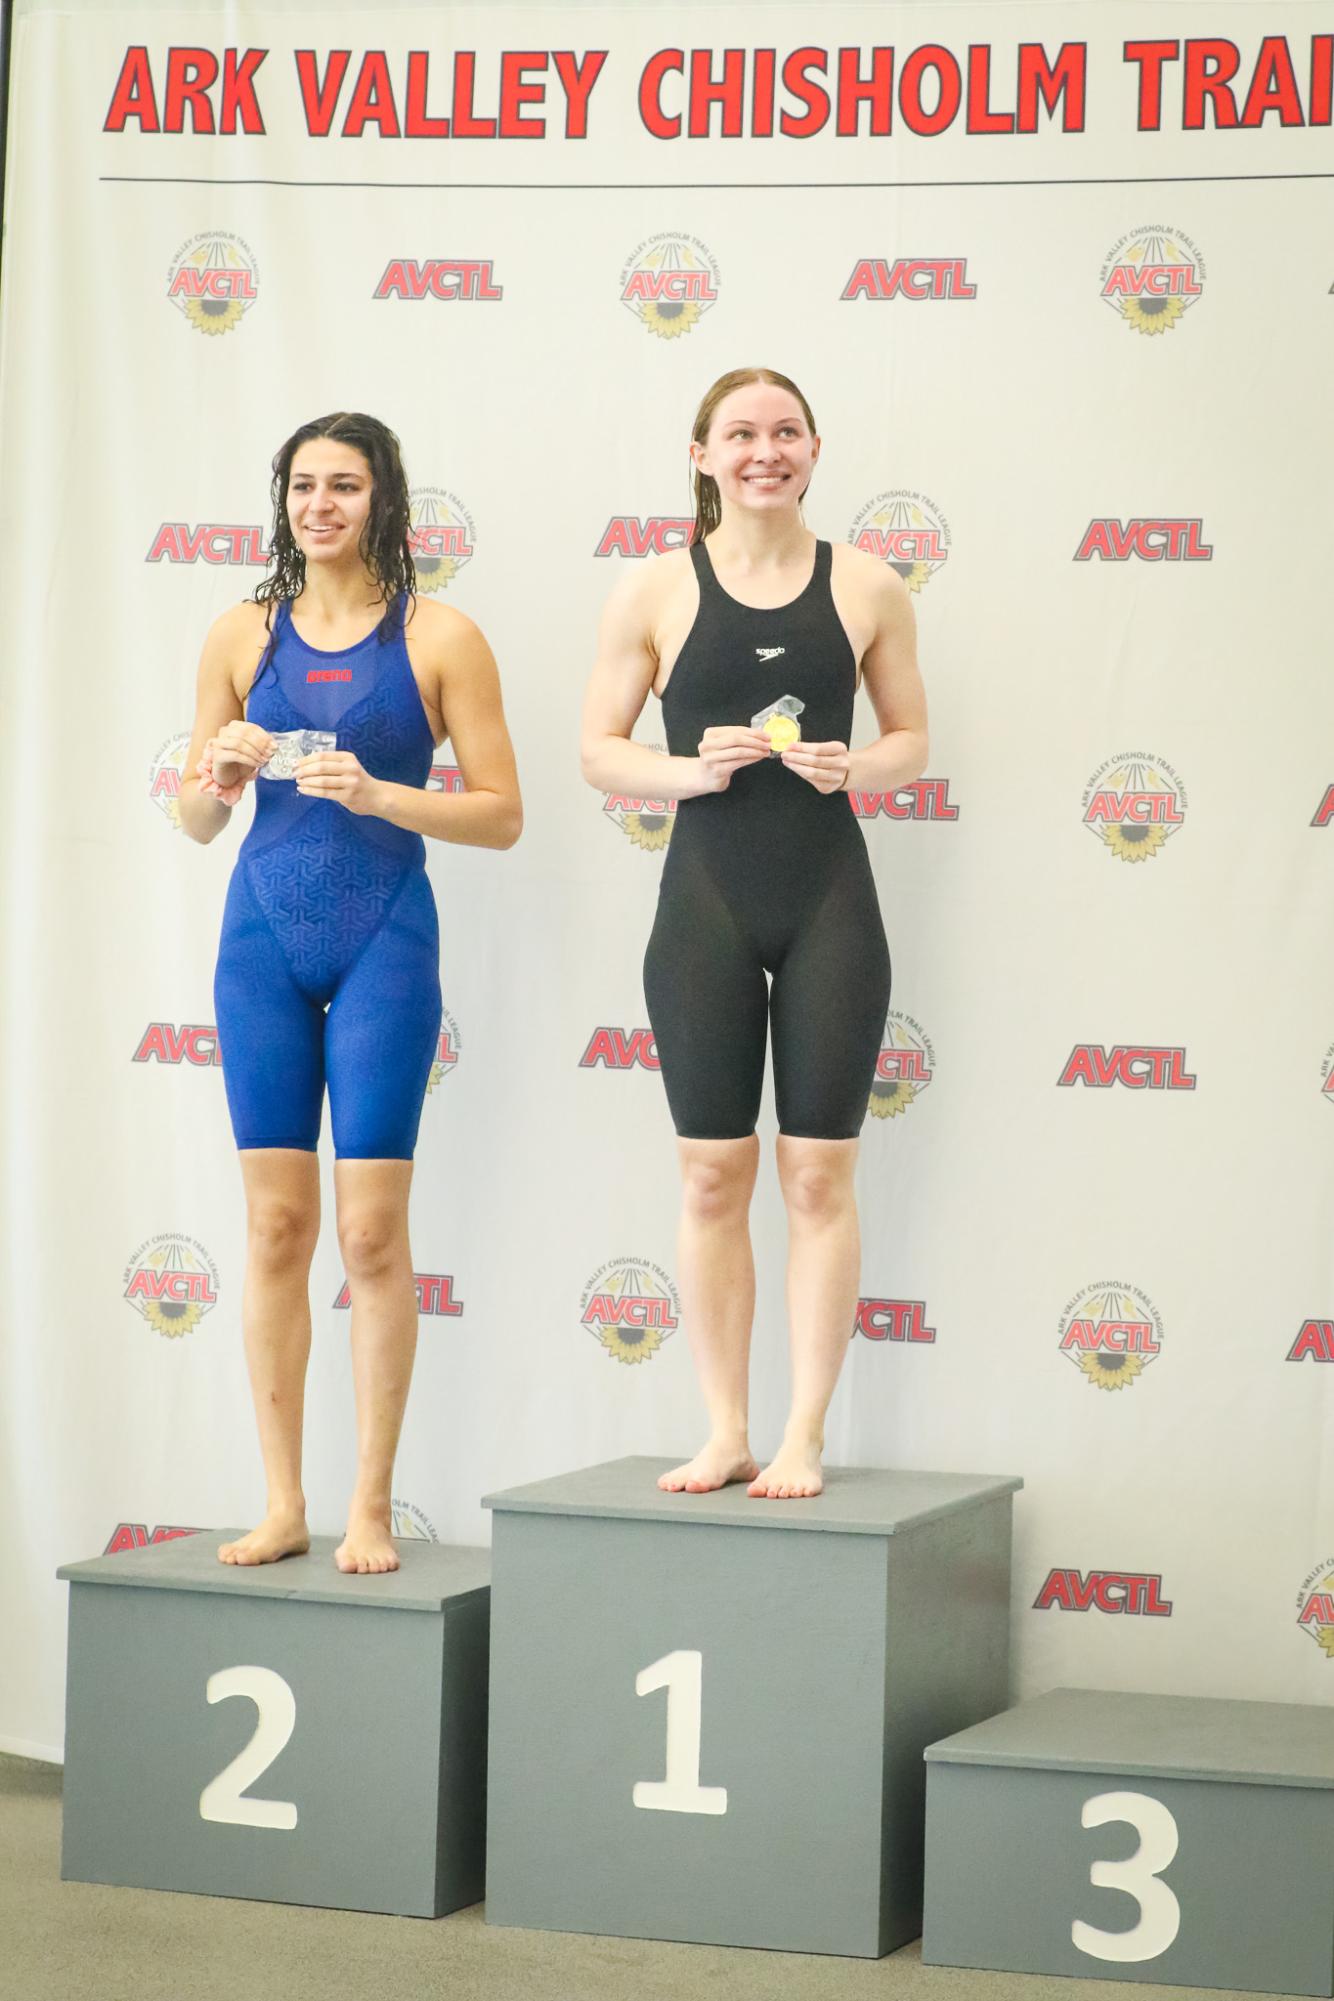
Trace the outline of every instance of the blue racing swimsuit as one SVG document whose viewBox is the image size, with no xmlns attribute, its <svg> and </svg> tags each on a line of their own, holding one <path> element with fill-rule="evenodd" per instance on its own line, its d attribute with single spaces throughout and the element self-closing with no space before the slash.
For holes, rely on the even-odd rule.
<svg viewBox="0 0 1334 2001">
<path fill-rule="evenodd" d="M 226 900 L 215 979 L 216 1020 L 229 1107 L 238 1148 L 317 1149 L 326 1081 L 336 1156 L 346 1159 L 411 1159 L 441 1020 L 437 916 L 420 835 L 328 800 L 299 794 L 294 780 L 256 780 L 254 821 L 239 853 Z M 270 650 L 247 701 L 247 719 L 271 733 L 308 728 L 330 732 L 376 779 L 424 788 L 432 767 L 433 737 L 408 660 L 400 599 L 387 640 L 376 630 L 355 646 L 331 652 L 312 648 L 297 634 L 286 601 L 277 607 Z"/>
</svg>

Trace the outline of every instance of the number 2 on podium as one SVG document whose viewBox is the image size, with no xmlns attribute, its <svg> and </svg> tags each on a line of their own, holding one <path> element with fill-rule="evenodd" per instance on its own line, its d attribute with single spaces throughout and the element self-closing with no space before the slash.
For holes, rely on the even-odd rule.
<svg viewBox="0 0 1334 2001">
<path fill-rule="evenodd" d="M 241 1751 L 200 1793 L 199 1812 L 202 1819 L 229 1824 L 280 1830 L 295 1829 L 299 1814 L 295 1802 L 246 1797 L 246 1789 L 259 1779 L 286 1746 L 295 1725 L 296 1706 L 292 1688 L 276 1671 L 253 1665 L 240 1665 L 212 1673 L 206 1684 L 206 1699 L 211 1704 L 243 1695 L 254 1703 L 258 1713 L 254 1734 Z"/>
<path fill-rule="evenodd" d="M 638 1808 L 696 1814 L 723 1815 L 727 1809 L 727 1788 L 700 1785 L 702 1686 L 702 1656 L 701 1651 L 680 1649 L 669 1653 L 640 1671 L 636 1677 L 636 1694 L 642 1697 L 664 1687 L 667 1691 L 665 1780 L 634 1782 L 632 1802 Z"/>
</svg>

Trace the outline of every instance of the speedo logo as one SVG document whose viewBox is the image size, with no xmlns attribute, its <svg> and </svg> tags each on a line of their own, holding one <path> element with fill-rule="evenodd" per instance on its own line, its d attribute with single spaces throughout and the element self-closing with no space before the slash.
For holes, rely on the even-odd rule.
<svg viewBox="0 0 1334 2001">
<path fill-rule="evenodd" d="M 781 646 L 774 647 L 758 647 L 754 649 L 758 659 L 763 662 L 769 661 L 785 654 L 785 648 Z"/>
</svg>

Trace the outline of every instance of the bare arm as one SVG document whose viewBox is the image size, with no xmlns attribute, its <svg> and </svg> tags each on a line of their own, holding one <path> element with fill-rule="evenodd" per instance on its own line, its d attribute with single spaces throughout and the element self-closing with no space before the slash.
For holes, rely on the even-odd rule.
<svg viewBox="0 0 1334 2001">
<path fill-rule="evenodd" d="M 735 768 L 768 755 L 769 743 L 758 732 L 729 728 L 709 729 L 701 741 L 701 756 L 673 756 L 633 742 L 630 735 L 651 689 L 658 665 L 653 619 L 662 575 L 651 568 L 620 580 L 607 602 L 600 627 L 597 655 L 586 693 L 581 730 L 581 768 L 586 781 L 600 791 L 676 800 L 725 789 Z"/>
<path fill-rule="evenodd" d="M 485 638 L 471 620 L 451 609 L 440 630 L 423 630 L 420 645 L 424 675 L 431 681 L 466 788 L 459 794 L 438 793 L 373 778 L 350 752 L 319 753 L 297 765 L 297 790 L 307 796 L 333 798 L 353 812 L 373 815 L 424 836 L 456 844 L 507 850 L 517 841 L 523 825 L 522 805 L 513 751 L 505 720 L 497 665 Z"/>
<path fill-rule="evenodd" d="M 236 766 L 229 770 L 219 765 L 219 775 L 231 779 L 256 770 L 263 759 L 268 734 L 244 722 L 244 704 L 237 692 L 238 672 L 248 684 L 263 646 L 262 615 L 252 603 L 232 607 L 215 621 L 206 638 L 197 673 L 196 715 L 179 794 L 180 823 L 190 839 L 205 844 L 211 842 L 230 820 L 231 806 L 217 797 L 201 792 L 197 766 L 206 746 L 225 731 Z"/>
<path fill-rule="evenodd" d="M 845 791 L 893 791 L 921 776 L 926 767 L 928 752 L 927 719 L 925 694 L 917 662 L 915 620 L 910 591 L 897 572 L 881 564 L 875 599 L 876 620 L 874 636 L 864 655 L 862 665 L 864 682 L 882 733 L 873 743 L 850 752 Z"/>
</svg>

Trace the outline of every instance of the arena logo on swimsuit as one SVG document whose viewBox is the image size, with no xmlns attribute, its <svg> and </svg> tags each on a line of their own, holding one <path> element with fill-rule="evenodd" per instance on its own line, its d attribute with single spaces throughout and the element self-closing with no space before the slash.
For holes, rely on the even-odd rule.
<svg viewBox="0 0 1334 2001">
<path fill-rule="evenodd" d="M 660 338 L 675 339 L 690 332 L 719 299 L 719 269 L 709 249 L 695 237 L 672 232 L 660 232 L 635 247 L 620 274 L 620 301 L 649 331 Z"/>
<path fill-rule="evenodd" d="M 853 1331 L 853 1339 L 859 1333 L 871 1341 L 881 1343 L 918 1344 L 936 1344 L 937 1330 L 926 1324 L 926 1302 L 875 1297 L 861 1297 L 858 1302 Z"/>
<path fill-rule="evenodd" d="M 1305 1579 L 1297 1596 L 1297 1624 L 1321 1649 L 1327 1660 L 1334 1659 L 1334 1557 L 1318 1565 Z"/>
<path fill-rule="evenodd" d="M 580 1300 L 581 1325 L 599 1341 L 609 1355 L 624 1364 L 638 1364 L 650 1359 L 675 1331 L 680 1321 L 680 1300 L 673 1282 L 656 1264 L 638 1258 L 618 1258 L 599 1267 L 589 1278 Z"/>
<path fill-rule="evenodd" d="M 259 269 L 253 252 L 243 239 L 229 232 L 208 229 L 187 240 L 177 251 L 168 269 L 167 298 L 192 328 L 212 337 L 235 330 L 258 299 Z"/>
<path fill-rule="evenodd" d="M 1099 1283 L 1083 1289 L 1062 1310 L 1059 1335 L 1059 1352 L 1067 1357 L 1091 1384 L 1109 1392 L 1131 1385 L 1162 1351 L 1163 1329 L 1160 1313 L 1142 1290 L 1123 1281 Z"/>
<path fill-rule="evenodd" d="M 444 590 L 475 553 L 476 533 L 474 522 L 464 503 L 450 491 L 429 486 L 412 488 L 409 497 L 409 545 L 416 575 L 416 590 L 427 595 Z"/>
<path fill-rule="evenodd" d="M 414 1273 L 419 1314 L 440 1317 L 461 1317 L 464 1311 L 464 1303 L 453 1296 L 454 1275 L 439 1273 Z M 335 1309 L 345 1310 L 351 1307 L 350 1287 L 346 1279 L 333 1303 Z"/>
<path fill-rule="evenodd" d="M 450 1075 L 457 1065 L 461 1051 L 461 1038 L 457 1022 L 446 1009 L 442 1017 L 436 1052 L 428 1078 L 427 1087 L 428 1094 L 434 1091 L 444 1078 Z"/>
<path fill-rule="evenodd" d="M 138 1065 L 152 1062 L 178 1067 L 184 1063 L 196 1067 L 220 1067 L 222 1062 L 215 1025 L 193 1024 L 175 1024 L 165 1020 L 147 1025 L 131 1060 Z"/>
<path fill-rule="evenodd" d="M 159 749 L 149 769 L 149 797 L 176 830 L 180 828 L 179 796 L 190 739 L 189 732 L 182 732 L 167 739 Z"/>
<path fill-rule="evenodd" d="M 118 1554 L 130 1549 L 153 1546 L 164 1542 L 206 1532 L 198 1527 L 158 1525 L 150 1531 L 147 1524 L 123 1521 L 118 1523 L 103 1551 L 104 1555 Z"/>
<path fill-rule="evenodd" d="M 1183 783 L 1170 765 L 1163 759 L 1143 752 L 1121 754 L 1100 765 L 1087 783 L 1082 798 L 1083 823 L 1119 860 L 1137 864 L 1157 855 L 1183 825 L 1188 800 Z"/>
<path fill-rule="evenodd" d="M 216 1304 L 219 1296 L 218 1270 L 207 1250 L 198 1241 L 175 1233 L 162 1233 L 140 1245 L 125 1268 L 123 1296 L 160 1335 L 176 1340 L 191 1332 Z"/>
<path fill-rule="evenodd" d="M 1319 1364 L 1334 1362 L 1334 1320 L 1321 1318 L 1306 1318 L 1286 1356 L 1286 1361 L 1299 1363 L 1308 1358 Z"/>
<path fill-rule="evenodd" d="M 902 1115 L 928 1088 L 934 1076 L 936 1064 L 934 1050 L 927 1034 L 913 1018 L 898 1010 L 891 1010 L 888 1016 L 869 1097 L 869 1110 L 874 1117 L 882 1120 Z"/>
<path fill-rule="evenodd" d="M 857 261 L 840 296 L 844 301 L 860 299 L 881 300 L 905 299 L 910 302 L 953 300 L 970 301 L 977 297 L 977 286 L 967 280 L 966 257 L 898 258 L 892 262 L 882 257 L 867 257 Z"/>
<path fill-rule="evenodd" d="M 924 494 L 912 489 L 891 489 L 876 495 L 859 510 L 848 532 L 847 541 L 898 571 L 912 592 L 918 593 L 948 560 L 952 544 L 948 522 L 937 504 Z"/>
<path fill-rule="evenodd" d="M 1102 264 L 1100 297 L 1130 326 L 1142 335 L 1155 336 L 1170 331 L 1202 296 L 1205 267 L 1197 247 L 1184 232 L 1155 225 L 1132 231 L 1115 242 Z"/>
<path fill-rule="evenodd" d="M 1093 1610 L 1117 1616 L 1172 1616 L 1174 1602 L 1164 1599 L 1162 1573 L 1134 1573 L 1105 1570 L 1080 1571 L 1073 1568 L 1053 1568 L 1038 1593 L 1032 1609 L 1040 1611 L 1051 1609 L 1083 1613 Z"/>
</svg>

